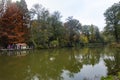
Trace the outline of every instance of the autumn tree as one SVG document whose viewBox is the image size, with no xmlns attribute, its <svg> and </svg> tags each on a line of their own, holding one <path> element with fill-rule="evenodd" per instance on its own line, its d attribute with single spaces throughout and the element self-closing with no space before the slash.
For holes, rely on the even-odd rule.
<svg viewBox="0 0 120 80">
<path fill-rule="evenodd" d="M 30 36 L 29 33 L 30 35 L 30 15 L 29 11 L 27 7 L 26 1 L 24 0 L 20 0 L 20 2 L 16 2 L 17 6 L 19 10 L 19 15 L 21 16 L 22 24 L 21 23 L 23 31 L 27 33 L 24 35 L 24 38 L 25 36 L 27 41 L 28 41 Z"/>
<path fill-rule="evenodd" d="M 24 0 L 19 1 L 21 2 L 16 2 L 18 8 L 19 8 L 20 13 L 21 17 L 22 15 L 23 27 L 25 26 L 26 27 L 30 27 L 29 22 L 30 24 L 30 16 L 29 11 L 27 7 L 26 1 Z"/>
<path fill-rule="evenodd" d="M 9 44 L 17 43 L 21 43 L 26 42 L 28 38 L 27 39 L 28 35 L 28 27 L 26 26 L 24 26 L 23 15 L 21 15 L 21 10 L 19 8 L 16 4 L 17 3 L 12 3 L 8 5 L 6 11 L 2 17 L 0 19 L 0 25 L 1 23 L 0 31 L 0 35 L 1 33 L 0 37 L 2 45 L 6 46 L 5 47 Z"/>
</svg>

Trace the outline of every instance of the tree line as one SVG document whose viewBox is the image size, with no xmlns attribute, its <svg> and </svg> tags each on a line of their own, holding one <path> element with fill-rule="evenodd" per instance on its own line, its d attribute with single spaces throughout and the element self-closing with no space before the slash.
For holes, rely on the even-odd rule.
<svg viewBox="0 0 120 80">
<path fill-rule="evenodd" d="M 120 32 L 120 28 L 119 30 L 120 24 L 120 3 L 117 3 L 112 6 L 106 10 L 106 11 L 104 14 L 106 18 L 106 26 L 104 29 L 104 31 L 100 32 L 98 27 L 92 24 L 90 25 L 82 25 L 79 20 L 76 19 L 71 16 L 67 18 L 65 22 L 62 22 L 61 20 L 62 16 L 59 11 L 56 11 L 52 13 L 50 13 L 48 9 L 39 4 L 35 4 L 29 11 L 28 9 L 25 0 L 21 0 L 16 2 L 12 2 L 9 0 L 7 1 L 7 5 L 3 0 L 2 4 L 0 4 L 0 44 L 2 47 L 6 47 L 8 44 L 25 43 L 30 44 L 28 45 L 33 45 L 38 48 L 48 48 L 61 47 L 65 47 L 84 46 L 85 44 L 92 43 L 98 43 L 115 41 L 118 42 L 120 41 L 120 35 L 119 37 Z"/>
</svg>

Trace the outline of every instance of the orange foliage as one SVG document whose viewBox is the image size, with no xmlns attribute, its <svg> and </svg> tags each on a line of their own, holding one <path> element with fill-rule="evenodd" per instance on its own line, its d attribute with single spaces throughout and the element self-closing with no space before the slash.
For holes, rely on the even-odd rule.
<svg viewBox="0 0 120 80">
<path fill-rule="evenodd" d="M 7 41 L 8 44 L 19 43 L 26 42 L 26 40 L 28 36 L 28 30 L 27 26 L 24 25 L 23 14 L 22 16 L 21 12 L 16 4 L 17 3 L 12 3 L 10 4 L 9 4 L 5 13 L 0 19 L 0 27 L 1 25 L 0 30 L 0 37 L 7 36 L 7 39 L 8 43 Z"/>
</svg>

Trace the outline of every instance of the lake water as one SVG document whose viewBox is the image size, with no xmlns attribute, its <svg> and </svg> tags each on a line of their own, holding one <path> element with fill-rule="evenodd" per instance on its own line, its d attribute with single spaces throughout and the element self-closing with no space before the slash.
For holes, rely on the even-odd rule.
<svg viewBox="0 0 120 80">
<path fill-rule="evenodd" d="M 101 48 L 67 48 L 63 49 L 54 49 L 36 50 L 16 52 L 0 52 L 0 80 L 101 80 L 99 79 L 103 76 L 107 76 L 107 74 L 116 74 L 116 72 L 120 70 L 120 51 L 119 49 Z"/>
</svg>

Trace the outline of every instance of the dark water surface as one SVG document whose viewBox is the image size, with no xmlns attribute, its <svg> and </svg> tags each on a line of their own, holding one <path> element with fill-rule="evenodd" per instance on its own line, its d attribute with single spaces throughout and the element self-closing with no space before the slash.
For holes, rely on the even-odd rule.
<svg viewBox="0 0 120 80">
<path fill-rule="evenodd" d="M 115 74 L 120 68 L 120 51 L 119 49 L 101 48 L 69 48 L 66 49 L 59 49 L 41 50 L 22 51 L 20 52 L 0 52 L 0 80 L 100 80 L 101 77 L 111 73 Z"/>
</svg>

